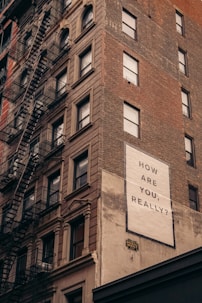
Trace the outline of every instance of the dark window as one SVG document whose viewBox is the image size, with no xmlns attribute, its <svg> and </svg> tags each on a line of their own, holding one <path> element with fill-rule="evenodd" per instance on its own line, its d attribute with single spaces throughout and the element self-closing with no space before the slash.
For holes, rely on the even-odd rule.
<svg viewBox="0 0 202 303">
<path fill-rule="evenodd" d="M 66 92 L 67 76 L 67 71 L 66 69 L 56 77 L 56 97 L 60 97 L 62 95 Z"/>
<path fill-rule="evenodd" d="M 54 148 L 64 143 L 64 139 L 63 130 L 64 127 L 63 118 L 60 119 L 53 124 L 52 129 L 52 148 Z"/>
<path fill-rule="evenodd" d="M 0 62 L 0 87 L 1 85 L 3 86 L 6 81 L 7 75 L 7 56 L 5 56 Z"/>
<path fill-rule="evenodd" d="M 20 81 L 20 86 L 21 88 L 25 88 L 28 82 L 28 74 L 27 70 L 24 70 L 21 76 Z"/>
<path fill-rule="evenodd" d="M 39 146 L 40 138 L 39 136 L 35 138 L 30 144 L 30 154 L 33 156 L 39 155 Z"/>
<path fill-rule="evenodd" d="M 70 253 L 70 260 L 72 260 L 82 255 L 82 251 L 84 247 L 84 217 L 81 217 L 71 223 L 71 234 Z"/>
<path fill-rule="evenodd" d="M 176 16 L 175 14 L 176 18 L 176 29 L 179 34 L 184 35 L 184 18 L 182 14 L 178 11 L 176 11 Z"/>
<path fill-rule="evenodd" d="M 20 284 L 26 281 L 26 271 L 27 255 L 27 248 L 25 248 L 21 250 L 18 254 L 17 258 L 16 275 L 16 283 L 18 283 Z"/>
<path fill-rule="evenodd" d="M 66 294 L 67 302 L 68 303 L 82 303 L 82 289 L 77 289 L 79 290 L 76 290 L 68 294 Z"/>
<path fill-rule="evenodd" d="M 189 198 L 190 208 L 194 209 L 195 210 L 199 210 L 198 207 L 199 206 L 198 199 L 198 190 L 197 188 L 192 186 L 193 185 L 189 185 Z"/>
<path fill-rule="evenodd" d="M 61 34 L 60 41 L 60 50 L 62 50 L 67 49 L 67 48 L 69 44 L 69 29 L 63 29 Z"/>
<path fill-rule="evenodd" d="M 1 285 L 3 274 L 3 270 L 4 264 L 3 260 L 0 260 L 0 285 Z"/>
<path fill-rule="evenodd" d="M 92 51 L 90 46 L 89 48 L 82 53 L 79 57 L 80 57 L 80 77 L 84 76 L 87 72 L 91 70 L 92 66 Z"/>
<path fill-rule="evenodd" d="M 92 24 L 93 20 L 93 7 L 92 5 L 88 5 L 84 12 L 82 20 L 82 28 L 83 30 L 87 28 Z"/>
<path fill-rule="evenodd" d="M 188 165 L 193 166 L 194 166 L 195 163 L 194 158 L 193 143 L 193 139 L 191 137 L 185 136 L 185 146 L 186 160 Z"/>
<path fill-rule="evenodd" d="M 82 100 L 82 101 L 77 104 L 77 130 L 79 130 L 83 128 L 85 126 L 90 122 L 90 99 L 88 95 L 87 97 Z"/>
<path fill-rule="evenodd" d="M 28 50 L 29 47 L 30 49 L 32 42 L 32 32 L 30 31 L 26 33 L 24 40 L 24 51 Z"/>
<path fill-rule="evenodd" d="M 182 109 L 183 115 L 189 118 L 190 118 L 191 114 L 190 107 L 190 96 L 189 92 L 183 89 L 181 91 L 182 105 Z"/>
<path fill-rule="evenodd" d="M 59 202 L 59 198 L 60 180 L 60 171 L 58 171 L 48 177 L 48 184 L 47 201 L 47 206 L 50 206 L 58 202 Z"/>
<path fill-rule="evenodd" d="M 31 189 L 25 193 L 24 198 L 24 212 L 26 212 L 32 209 L 33 206 L 35 202 L 35 189 L 33 188 Z"/>
<path fill-rule="evenodd" d="M 87 184 L 88 178 L 87 174 L 88 172 L 88 151 L 87 151 L 81 155 L 74 160 L 74 187 L 73 189 L 75 190 L 81 187 L 86 184 Z"/>
<path fill-rule="evenodd" d="M 15 113 L 14 118 L 14 128 L 18 131 L 22 129 L 23 127 L 24 118 L 23 117 L 23 112 L 24 110 L 22 106 L 19 111 Z"/>
<path fill-rule="evenodd" d="M 53 263 L 54 249 L 54 233 L 51 233 L 42 238 L 43 244 L 42 261 L 43 262 L 51 264 Z"/>
<path fill-rule="evenodd" d="M 137 25 L 136 23 L 137 23 L 136 17 L 135 17 L 130 13 L 124 9 L 122 11 L 122 31 L 126 33 L 128 35 L 134 39 L 136 39 L 137 35 L 136 29 Z"/>
<path fill-rule="evenodd" d="M 3 102 L 3 97 L 1 92 L 0 94 L 0 116 L 2 114 Z"/>
</svg>

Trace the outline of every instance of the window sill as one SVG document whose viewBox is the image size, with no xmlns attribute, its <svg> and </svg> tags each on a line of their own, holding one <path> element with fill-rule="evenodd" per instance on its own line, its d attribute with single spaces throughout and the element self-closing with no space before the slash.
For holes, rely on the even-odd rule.
<svg viewBox="0 0 202 303">
<path fill-rule="evenodd" d="M 95 22 L 91 22 L 93 23 L 89 25 L 90 26 L 85 29 L 85 31 L 84 29 L 81 33 L 74 41 L 76 44 L 81 38 L 82 40 L 83 36 L 84 36 L 97 24 Z"/>
<path fill-rule="evenodd" d="M 88 124 L 81 129 L 77 131 L 72 135 L 68 138 L 69 143 L 70 142 L 74 140 L 76 138 L 82 134 L 87 130 L 92 127 L 93 123 L 91 122 L 88 123 Z"/>
<path fill-rule="evenodd" d="M 68 45 L 61 50 L 60 51 L 59 55 L 55 58 L 52 62 L 53 65 L 57 63 L 60 59 L 62 59 L 64 55 L 66 55 L 69 51 L 71 47 L 69 46 L 71 45 Z"/>
<path fill-rule="evenodd" d="M 95 68 L 93 68 L 86 73 L 86 74 L 81 77 L 72 85 L 72 89 L 73 89 L 77 86 L 89 76 L 95 71 Z"/>
<path fill-rule="evenodd" d="M 61 95 L 57 97 L 55 97 L 54 101 L 51 102 L 47 107 L 48 109 L 52 109 L 54 108 L 59 104 L 67 97 L 68 93 L 68 91 L 67 91 Z"/>
<path fill-rule="evenodd" d="M 71 199 L 80 193 L 88 189 L 89 187 L 90 189 L 90 185 L 91 184 L 87 183 L 86 184 L 79 188 L 75 190 L 74 190 L 69 194 L 65 197 L 64 198 L 65 201 L 67 201 Z"/>
<path fill-rule="evenodd" d="M 47 160 L 59 151 L 64 148 L 65 144 L 65 142 L 64 142 L 59 145 L 53 148 L 52 149 L 49 153 L 48 151 L 48 153 L 44 158 Z"/>
<path fill-rule="evenodd" d="M 46 209 L 44 209 L 44 210 L 40 212 L 40 217 L 42 217 L 50 213 L 54 210 L 58 208 L 61 204 L 60 202 L 56 202 L 56 203 L 49 206 L 46 205 Z"/>
</svg>

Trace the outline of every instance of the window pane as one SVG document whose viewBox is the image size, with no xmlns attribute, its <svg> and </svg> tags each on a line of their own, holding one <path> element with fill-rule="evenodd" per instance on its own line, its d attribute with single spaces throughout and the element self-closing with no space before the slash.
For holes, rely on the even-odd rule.
<svg viewBox="0 0 202 303">
<path fill-rule="evenodd" d="M 133 38 L 135 38 L 136 24 L 136 18 L 129 13 L 124 10 L 122 12 L 122 31 L 124 32 Z"/>
<path fill-rule="evenodd" d="M 191 154 L 192 150 L 192 144 L 190 139 L 186 137 L 185 138 L 185 147 L 186 151 L 190 152 Z"/>
<path fill-rule="evenodd" d="M 88 27 L 90 27 L 88 26 L 92 23 L 93 19 L 93 8 L 91 4 L 86 10 L 86 11 L 83 16 L 82 25 L 82 29 L 84 29 Z"/>
<path fill-rule="evenodd" d="M 90 103 L 88 98 L 86 101 L 85 101 L 80 104 L 78 104 L 78 124 L 77 129 L 81 129 L 82 128 L 90 122 Z"/>
<path fill-rule="evenodd" d="M 91 68 L 92 58 L 92 53 L 90 49 L 88 52 L 81 56 L 80 61 L 80 76 L 82 76 L 88 72 Z"/>
<path fill-rule="evenodd" d="M 138 126 L 129 121 L 125 120 L 124 121 L 124 131 L 125 131 L 136 137 L 139 137 L 139 130 Z"/>
</svg>

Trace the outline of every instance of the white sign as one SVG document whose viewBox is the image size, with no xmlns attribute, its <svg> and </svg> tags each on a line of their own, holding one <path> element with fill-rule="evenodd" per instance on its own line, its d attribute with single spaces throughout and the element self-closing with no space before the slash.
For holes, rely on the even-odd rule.
<svg viewBox="0 0 202 303">
<path fill-rule="evenodd" d="M 171 205 L 170 192 L 169 167 L 164 163 L 138 150 L 131 146 L 126 144 L 125 148 L 126 156 L 126 188 L 127 210 L 127 225 L 128 231 L 136 233 L 174 247 L 173 221 Z"/>
</svg>

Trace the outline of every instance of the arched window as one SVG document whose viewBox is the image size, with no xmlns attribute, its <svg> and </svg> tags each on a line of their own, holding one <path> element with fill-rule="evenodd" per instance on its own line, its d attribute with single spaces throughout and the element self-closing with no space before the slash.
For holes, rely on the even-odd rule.
<svg viewBox="0 0 202 303">
<path fill-rule="evenodd" d="M 82 20 L 82 30 L 86 29 L 87 28 L 92 24 L 93 20 L 93 7 L 92 5 L 88 5 L 84 12 Z"/>
<path fill-rule="evenodd" d="M 67 49 L 67 48 L 69 44 L 69 29 L 67 28 L 65 29 L 63 29 L 61 33 L 60 40 L 60 50 L 62 50 Z"/>
</svg>

